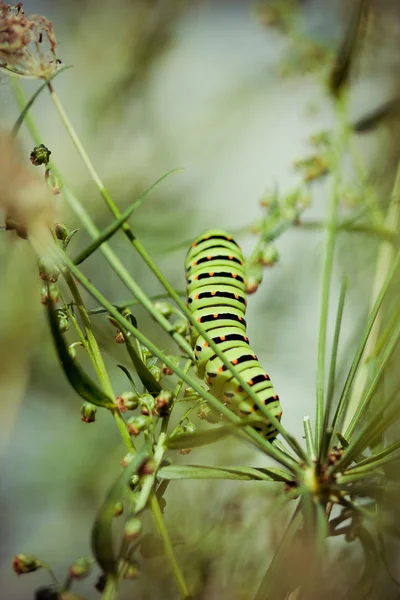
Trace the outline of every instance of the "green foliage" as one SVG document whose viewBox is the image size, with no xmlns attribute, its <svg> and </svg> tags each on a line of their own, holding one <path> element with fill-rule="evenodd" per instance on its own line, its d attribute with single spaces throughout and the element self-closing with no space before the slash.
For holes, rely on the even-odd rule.
<svg viewBox="0 0 400 600">
<path fill-rule="evenodd" d="M 341 201 L 343 156 L 352 156 L 352 133 L 348 123 L 346 91 L 351 60 L 347 58 L 344 72 L 338 73 L 338 62 L 332 66 L 330 84 L 336 100 L 337 131 L 317 137 L 324 153 L 297 162 L 303 172 L 301 184 L 288 195 L 271 194 L 260 202 L 265 214 L 251 228 L 257 237 L 246 264 L 247 292 L 256 292 L 267 268 L 272 268 L 280 258 L 277 248 L 281 234 L 290 235 L 291 227 L 300 227 L 312 198 L 312 182 L 323 175 L 329 177 L 330 189 L 322 279 L 314 430 L 309 416 L 304 418 L 305 444 L 296 438 L 264 404 L 246 380 L 196 319 L 153 261 L 128 222 L 133 212 L 172 171 L 162 176 L 122 213 L 101 181 L 50 82 L 61 69 L 50 75 L 27 103 L 19 84 L 13 83 L 22 111 L 12 132 L 16 134 L 25 119 L 37 149 L 43 143 L 28 112 L 43 91 L 47 91 L 96 188 L 115 218 L 100 232 L 81 201 L 67 185 L 47 152 L 45 182 L 53 175 L 63 181 L 64 196 L 93 241 L 73 260 L 68 253 L 72 235 L 64 225 L 53 224 L 51 240 L 44 243 L 28 230 L 27 237 L 37 255 L 39 276 L 46 282 L 41 294 L 58 359 L 69 384 L 84 401 L 81 411 L 83 421 L 94 423 L 96 413 L 111 413 L 128 453 L 122 461 L 123 470 L 109 491 L 93 522 L 92 553 L 102 575 L 98 586 L 105 600 L 115 599 L 120 581 L 140 577 L 140 560 L 164 554 L 181 598 L 190 598 L 190 584 L 164 519 L 165 491 L 174 481 L 211 480 L 254 482 L 274 488 L 280 503 L 293 507 L 289 524 L 267 569 L 261 555 L 259 584 L 254 599 L 289 597 L 314 598 L 328 587 L 323 571 L 328 569 L 327 538 L 343 535 L 346 545 L 358 540 L 364 554 L 364 573 L 342 598 L 367 597 L 377 578 L 384 529 L 378 522 L 395 503 L 400 490 L 385 469 L 400 460 L 400 441 L 388 442 L 387 433 L 400 414 L 398 381 L 385 396 L 382 383 L 389 370 L 400 335 L 398 298 L 391 302 L 400 261 L 393 245 L 398 235 L 400 196 L 400 166 L 397 172 L 386 218 L 383 207 L 367 202 L 363 208 L 367 228 L 374 229 L 374 216 L 378 210 L 382 217 L 378 235 L 382 238 L 367 321 L 341 391 L 337 379 L 337 360 L 347 290 L 352 286 L 346 278 L 339 292 L 335 319 L 331 318 L 332 278 L 337 240 L 344 231 L 354 231 L 352 220 L 341 220 Z M 193 340 L 200 335 L 280 435 L 271 442 L 253 428 L 254 420 L 235 413 L 217 399 L 193 373 Z M 180 455 L 230 438 L 255 448 L 260 457 L 274 460 L 279 466 L 256 467 L 180 464 Z M 117 331 L 115 341 L 122 346 L 130 368 L 120 365 L 133 389 L 118 395 L 114 392 L 111 369 L 107 367 L 92 322 L 95 313 L 104 312 Z M 123 232 L 128 250 L 134 252 L 163 287 L 162 302 L 146 293 L 108 244 L 117 232 Z M 85 261 L 96 251 L 104 256 L 108 266 L 133 296 L 115 306 L 85 273 Z M 139 303 L 169 337 L 171 348 L 159 348 L 126 307 Z M 282 8 L 263 12 L 265 21 L 293 33 L 293 2 L 285 2 Z M 91 559 L 78 559 L 71 567 L 65 585 L 55 580 L 57 593 L 68 592 L 73 580 L 90 574 Z M 20 554 L 14 560 L 14 570 L 20 574 L 48 567 L 33 556 Z M 158 535 L 155 542 L 145 515 L 151 513 Z M 334 322 L 333 344 L 328 354 L 328 328 Z M 88 295 L 99 305 L 94 311 L 88 309 Z M 290 410 L 290 399 L 281 398 L 284 413 Z M 191 419 L 196 408 L 202 422 L 199 426 Z M 371 194 L 363 180 L 365 195 Z M 86 372 L 89 367 L 94 373 L 94 379 Z M 182 416 L 180 409 L 190 404 Z M 354 221 L 361 215 L 355 210 Z"/>
</svg>

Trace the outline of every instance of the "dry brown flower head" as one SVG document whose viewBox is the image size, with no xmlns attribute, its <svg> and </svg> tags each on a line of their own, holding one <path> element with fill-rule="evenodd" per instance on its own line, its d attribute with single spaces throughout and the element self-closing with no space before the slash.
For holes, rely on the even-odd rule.
<svg viewBox="0 0 400 600">
<path fill-rule="evenodd" d="M 14 7 L 7 5 L 0 1 L 0 67 L 16 75 L 47 80 L 59 67 L 60 63 L 56 55 L 56 40 L 52 23 L 42 16 L 38 15 L 25 15 L 21 1 Z"/>
</svg>

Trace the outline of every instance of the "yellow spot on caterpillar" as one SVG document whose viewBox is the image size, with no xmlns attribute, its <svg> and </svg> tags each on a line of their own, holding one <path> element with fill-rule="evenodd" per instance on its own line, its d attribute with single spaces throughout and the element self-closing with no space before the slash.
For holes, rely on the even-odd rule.
<svg viewBox="0 0 400 600">
<path fill-rule="evenodd" d="M 216 294 L 216 291 L 212 291 L 211 294 L 213 296 L 217 295 Z"/>
<path fill-rule="evenodd" d="M 214 313 L 213 318 L 216 319 L 218 318 L 218 313 Z"/>
<path fill-rule="evenodd" d="M 220 336 L 219 340 L 220 338 L 220 341 L 225 341 L 226 337 L 225 339 L 225 336 Z"/>
<path fill-rule="evenodd" d="M 233 365 L 239 364 L 238 363 L 238 359 L 235 359 L 231 361 Z"/>
</svg>

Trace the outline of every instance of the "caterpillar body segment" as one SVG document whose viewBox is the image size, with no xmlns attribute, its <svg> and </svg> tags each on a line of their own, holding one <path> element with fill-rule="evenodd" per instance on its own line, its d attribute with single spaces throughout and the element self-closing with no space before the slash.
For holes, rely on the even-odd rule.
<svg viewBox="0 0 400 600">
<path fill-rule="evenodd" d="M 241 249 L 233 239 L 225 231 L 216 229 L 206 232 L 195 240 L 188 251 L 185 262 L 187 286 L 188 306 L 194 317 L 207 332 L 209 336 L 257 395 L 259 399 L 271 412 L 276 418 L 280 419 L 282 412 L 280 403 L 269 377 L 259 364 L 257 357 L 250 347 L 246 332 L 245 312 L 246 308 L 244 261 Z M 249 397 L 229 370 L 201 335 L 192 327 L 192 340 L 198 375 L 205 380 L 214 396 L 238 414 L 244 416 L 252 414 L 260 420 L 252 426 L 270 440 L 275 438 L 276 430 Z"/>
</svg>

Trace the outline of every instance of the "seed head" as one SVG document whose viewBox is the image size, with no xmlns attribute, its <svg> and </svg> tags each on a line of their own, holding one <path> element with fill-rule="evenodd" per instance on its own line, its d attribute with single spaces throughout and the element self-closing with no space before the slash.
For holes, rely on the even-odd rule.
<svg viewBox="0 0 400 600">
<path fill-rule="evenodd" d="M 60 63 L 56 55 L 56 41 L 52 23 L 42 16 L 38 15 L 26 15 L 23 10 L 22 3 L 18 3 L 14 8 L 0 1 L 0 67 L 17 75 L 47 80 L 59 67 Z"/>
</svg>

